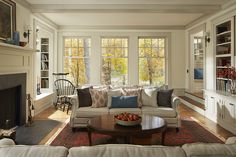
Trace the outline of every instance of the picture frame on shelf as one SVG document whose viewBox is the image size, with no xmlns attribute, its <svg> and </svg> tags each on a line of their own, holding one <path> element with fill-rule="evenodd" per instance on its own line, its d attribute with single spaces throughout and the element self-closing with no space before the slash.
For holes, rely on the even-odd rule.
<svg viewBox="0 0 236 157">
<path fill-rule="evenodd" d="M 13 32 L 16 31 L 16 3 L 11 0 L 0 0 L 0 40 L 1 42 L 5 42 L 10 39 L 13 39 Z"/>
</svg>

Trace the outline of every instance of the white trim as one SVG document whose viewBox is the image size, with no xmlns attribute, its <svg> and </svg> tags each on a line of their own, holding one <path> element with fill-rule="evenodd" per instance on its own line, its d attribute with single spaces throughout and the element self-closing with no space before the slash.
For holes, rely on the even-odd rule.
<svg viewBox="0 0 236 157">
<path fill-rule="evenodd" d="M 173 4 L 174 5 L 158 4 L 32 4 L 31 6 L 33 14 L 34 13 L 66 13 L 70 12 L 85 13 L 115 13 L 113 12 L 120 13 L 172 13 L 210 13 L 221 10 L 221 5 L 214 4 L 208 5 L 203 5 L 199 4 L 197 5 L 183 4 L 179 5 Z"/>
<path fill-rule="evenodd" d="M 90 30 L 88 31 L 95 30 L 100 30 L 104 31 L 108 30 L 128 30 L 132 31 L 141 30 L 141 31 L 146 30 L 151 30 L 149 31 L 158 30 L 185 30 L 185 28 L 184 26 L 174 25 L 171 26 L 167 25 L 162 26 L 158 25 L 147 26 L 143 25 L 144 26 L 140 25 L 139 26 L 135 25 L 126 26 L 128 25 L 119 26 L 115 26 L 103 25 L 98 26 L 82 25 L 61 25 L 58 27 L 59 31 L 64 31 L 68 30 L 72 31 L 85 30 Z"/>
</svg>

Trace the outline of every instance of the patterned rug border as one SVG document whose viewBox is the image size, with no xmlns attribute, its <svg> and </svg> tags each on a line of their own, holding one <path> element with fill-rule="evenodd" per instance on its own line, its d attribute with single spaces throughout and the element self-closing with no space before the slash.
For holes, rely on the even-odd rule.
<svg viewBox="0 0 236 157">
<path fill-rule="evenodd" d="M 225 143 L 226 139 L 213 131 L 207 127 L 202 123 L 200 121 L 193 117 L 190 117 L 190 118 L 201 126 L 209 132 L 218 138 L 223 142 Z"/>
</svg>

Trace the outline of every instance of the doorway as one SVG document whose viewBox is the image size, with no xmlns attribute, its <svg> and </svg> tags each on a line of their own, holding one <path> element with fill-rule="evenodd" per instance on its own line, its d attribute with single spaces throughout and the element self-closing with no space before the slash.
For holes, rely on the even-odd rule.
<svg viewBox="0 0 236 157">
<path fill-rule="evenodd" d="M 203 90 L 205 86 L 204 80 L 205 78 L 204 73 L 205 75 L 205 38 L 204 40 L 205 25 L 192 30 L 190 34 L 190 63 L 190 79 L 189 84 L 190 82 L 189 88 L 189 92 L 190 92 L 197 95 L 203 96 Z"/>
</svg>

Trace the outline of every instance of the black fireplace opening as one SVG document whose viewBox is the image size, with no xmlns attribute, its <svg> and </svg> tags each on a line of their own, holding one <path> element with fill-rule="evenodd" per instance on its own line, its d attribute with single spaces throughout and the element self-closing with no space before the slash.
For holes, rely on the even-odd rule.
<svg viewBox="0 0 236 157">
<path fill-rule="evenodd" d="M 20 117 L 21 95 L 21 86 L 16 86 L 16 87 L 0 90 L 0 104 L 4 104 L 2 105 L 0 105 L 0 124 L 1 128 L 6 129 L 21 125 L 20 124 Z"/>
<path fill-rule="evenodd" d="M 0 129 L 8 129 L 23 125 L 26 123 L 26 73 L 19 73 L 21 74 L 16 74 L 0 75 Z"/>
</svg>

